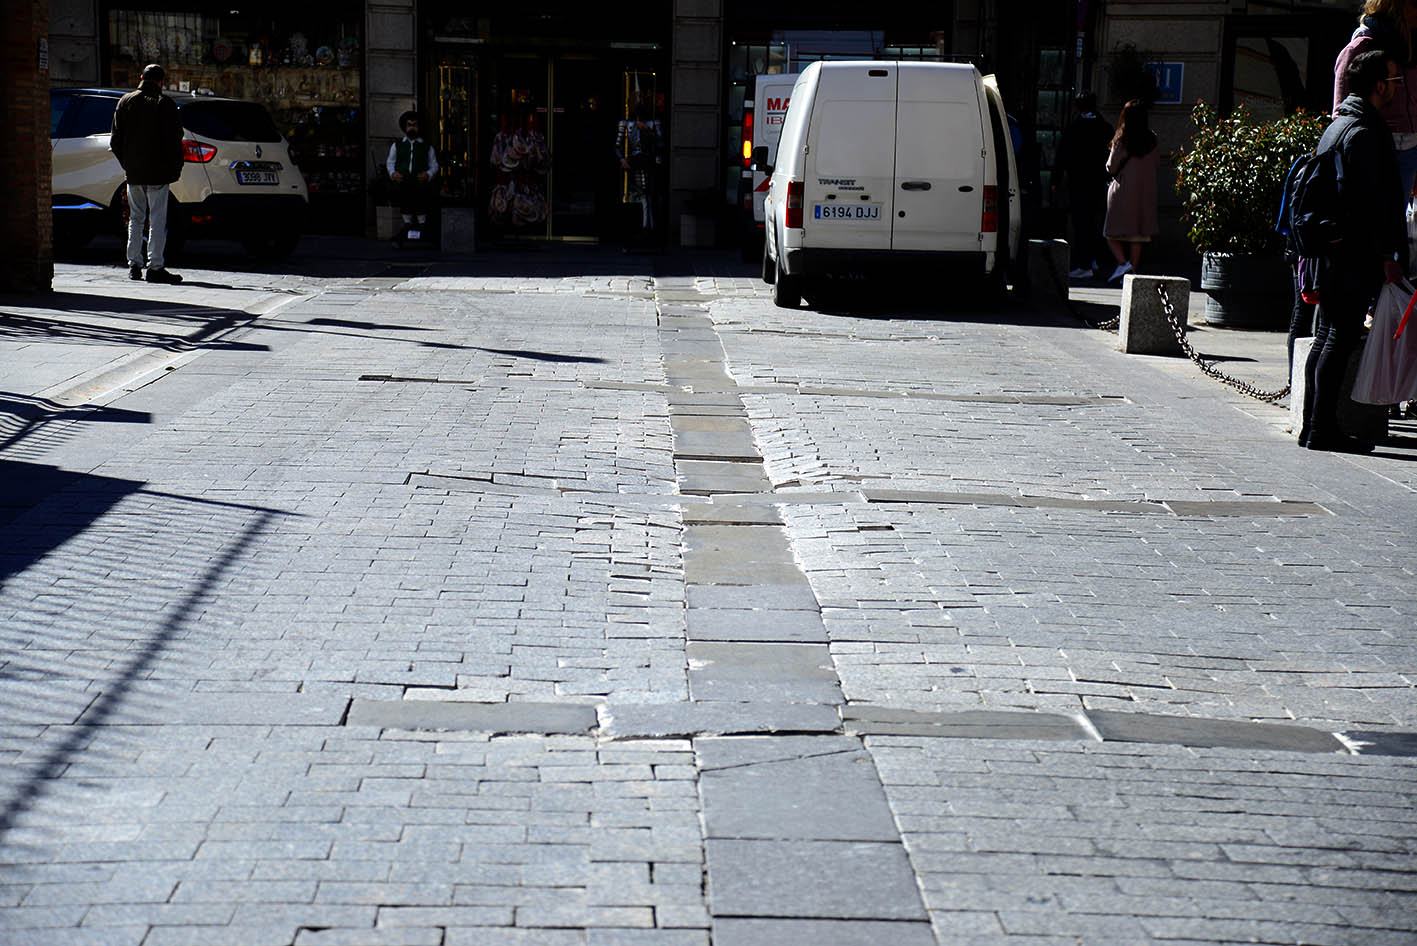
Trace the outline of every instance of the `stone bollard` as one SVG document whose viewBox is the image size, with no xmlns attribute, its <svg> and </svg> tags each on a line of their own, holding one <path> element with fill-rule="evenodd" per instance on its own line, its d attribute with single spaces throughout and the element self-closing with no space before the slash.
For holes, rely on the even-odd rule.
<svg viewBox="0 0 1417 946">
<path fill-rule="evenodd" d="M 1342 386 L 1338 414 L 1339 432 L 1369 443 L 1383 443 L 1388 437 L 1388 406 L 1372 405 L 1352 401 L 1351 394 L 1357 369 L 1361 359 L 1363 346 L 1359 344 L 1350 358 Z M 1302 406 L 1306 391 L 1304 369 L 1314 341 L 1312 337 L 1295 339 L 1289 402 L 1290 406 L 1291 434 L 1296 440 L 1302 427 Z"/>
<path fill-rule="evenodd" d="M 1033 239 L 1028 241 L 1025 251 L 1027 259 L 1026 272 L 1034 300 L 1043 303 L 1063 303 L 1067 302 L 1069 248 L 1066 240 L 1056 239 L 1047 240 Z"/>
<path fill-rule="evenodd" d="M 1183 351 L 1169 322 L 1157 287 L 1164 287 L 1184 333 L 1187 328 L 1190 282 L 1187 278 L 1128 274 L 1123 280 L 1118 349 L 1124 353 L 1156 355 L 1182 355 Z"/>
</svg>

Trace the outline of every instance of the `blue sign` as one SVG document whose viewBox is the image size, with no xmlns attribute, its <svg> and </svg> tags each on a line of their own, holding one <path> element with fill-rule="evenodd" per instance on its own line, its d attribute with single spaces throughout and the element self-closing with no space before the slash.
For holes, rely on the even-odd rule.
<svg viewBox="0 0 1417 946">
<path fill-rule="evenodd" d="M 1155 104 L 1165 104 L 1178 105 L 1183 103 L 1184 62 L 1151 62 L 1145 64 L 1145 68 L 1152 74 L 1156 81 L 1157 93 Z"/>
</svg>

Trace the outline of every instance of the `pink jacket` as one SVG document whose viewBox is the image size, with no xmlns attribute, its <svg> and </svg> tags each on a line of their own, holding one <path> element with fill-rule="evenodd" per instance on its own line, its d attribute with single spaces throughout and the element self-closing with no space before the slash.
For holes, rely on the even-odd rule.
<svg viewBox="0 0 1417 946">
<path fill-rule="evenodd" d="M 1380 112 L 1392 132 L 1397 133 L 1417 132 L 1417 66 L 1407 66 L 1402 69 L 1404 81 L 1393 101 Z M 1335 64 L 1334 96 L 1331 110 L 1336 114 L 1337 107 L 1351 91 L 1346 78 L 1347 65 L 1358 55 L 1371 49 L 1381 48 L 1376 37 L 1370 33 L 1359 31 L 1339 55 Z"/>
</svg>

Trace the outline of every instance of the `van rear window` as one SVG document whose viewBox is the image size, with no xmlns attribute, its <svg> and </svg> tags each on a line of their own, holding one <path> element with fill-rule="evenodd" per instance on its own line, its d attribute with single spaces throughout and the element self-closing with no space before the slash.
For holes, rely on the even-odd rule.
<svg viewBox="0 0 1417 946">
<path fill-rule="evenodd" d="M 813 147 L 816 169 L 820 176 L 850 178 L 883 178 L 889 181 L 894 172 L 896 124 L 892 102 L 825 101 L 816 108 L 812 120 L 816 141 Z"/>
<path fill-rule="evenodd" d="M 279 142 L 283 138 L 265 108 L 257 103 L 231 101 L 192 101 L 181 106 L 180 113 L 182 123 L 186 129 L 200 136 L 221 141 L 258 142 Z"/>
</svg>

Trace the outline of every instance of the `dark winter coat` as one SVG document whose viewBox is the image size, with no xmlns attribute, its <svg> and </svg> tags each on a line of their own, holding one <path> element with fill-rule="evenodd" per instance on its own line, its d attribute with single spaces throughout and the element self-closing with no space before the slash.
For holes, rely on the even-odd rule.
<svg viewBox="0 0 1417 946">
<path fill-rule="evenodd" d="M 1369 102 L 1355 94 L 1347 97 L 1336 109 L 1336 118 L 1322 136 L 1316 150 L 1320 154 L 1336 147 L 1341 149 L 1343 172 L 1341 198 L 1344 208 L 1343 242 L 1334 254 L 1334 260 L 1345 264 L 1354 276 L 1363 281 L 1372 280 L 1375 272 L 1380 280 L 1382 262 L 1395 259 L 1406 269 L 1407 251 L 1406 220 L 1397 157 L 1386 122 Z"/>
<path fill-rule="evenodd" d="M 1095 113 L 1089 112 L 1080 115 L 1064 130 L 1059 146 L 1056 166 L 1064 172 L 1067 188 L 1073 199 L 1101 199 L 1110 180 L 1105 168 L 1114 127 Z"/>
<path fill-rule="evenodd" d="M 160 185 L 172 183 L 180 177 L 183 164 L 183 131 L 176 103 L 162 94 L 160 85 L 144 81 L 139 88 L 123 96 L 115 109 L 110 146 L 126 174 L 128 183 L 140 185 Z"/>
</svg>

